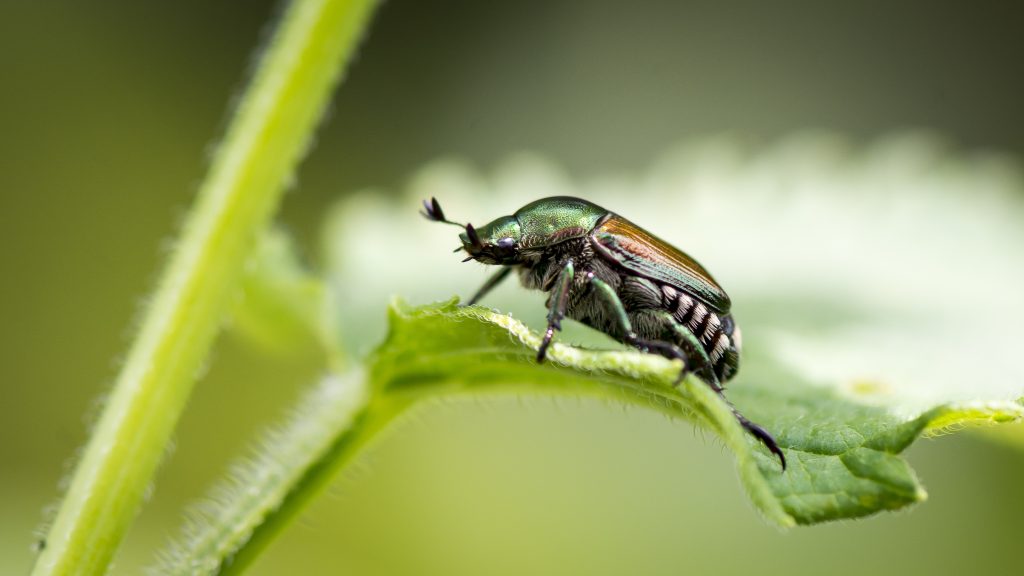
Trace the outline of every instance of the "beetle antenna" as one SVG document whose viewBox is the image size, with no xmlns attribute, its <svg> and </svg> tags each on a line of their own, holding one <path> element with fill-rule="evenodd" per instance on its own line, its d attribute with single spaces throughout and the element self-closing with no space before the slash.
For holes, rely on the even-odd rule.
<svg viewBox="0 0 1024 576">
<path fill-rule="evenodd" d="M 423 216 L 429 220 L 459 226 L 457 227 L 463 228 L 467 225 L 448 220 L 445 216 L 436 198 L 431 196 L 431 200 L 423 200 L 423 211 L 420 212 Z"/>
</svg>

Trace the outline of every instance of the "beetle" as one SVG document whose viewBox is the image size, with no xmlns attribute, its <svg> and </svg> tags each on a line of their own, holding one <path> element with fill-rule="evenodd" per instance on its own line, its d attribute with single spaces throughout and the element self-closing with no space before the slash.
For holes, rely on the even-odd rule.
<svg viewBox="0 0 1024 576">
<path fill-rule="evenodd" d="M 448 220 L 435 197 L 423 202 L 423 217 L 463 228 L 460 251 L 469 254 L 463 261 L 473 260 L 500 267 L 466 303 L 473 306 L 515 270 L 525 287 L 547 292 L 547 325 L 536 359 L 543 363 L 549 344 L 567 316 L 642 351 L 684 362 L 676 385 L 690 370 L 725 400 L 741 425 L 779 459 L 785 471 L 786 459 L 770 432 L 746 418 L 725 398 L 723 385 L 738 372 L 742 333 L 730 313 L 731 303 L 725 291 L 696 260 L 626 219 L 587 200 L 565 196 L 542 198 L 524 206 L 511 215 L 500 217 L 478 228 Z"/>
</svg>

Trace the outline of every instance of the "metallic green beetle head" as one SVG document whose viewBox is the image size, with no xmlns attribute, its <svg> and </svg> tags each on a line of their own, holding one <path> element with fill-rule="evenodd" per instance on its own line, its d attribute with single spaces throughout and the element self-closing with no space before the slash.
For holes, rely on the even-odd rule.
<svg viewBox="0 0 1024 576">
<path fill-rule="evenodd" d="M 514 264 L 519 262 L 522 235 L 519 223 L 514 216 L 503 216 L 477 229 L 470 224 L 465 224 L 466 231 L 460 234 L 460 239 L 463 244 L 463 249 L 469 254 L 469 258 L 475 259 L 486 264 Z"/>
<path fill-rule="evenodd" d="M 447 223 L 466 228 L 460 236 L 462 247 L 469 255 L 466 260 L 473 259 L 486 264 L 513 265 L 523 263 L 529 255 L 538 253 L 539 249 L 571 239 L 586 236 L 609 212 L 585 200 L 569 197 L 552 197 L 535 201 L 521 208 L 512 215 L 501 217 L 477 229 L 470 224 L 460 224 L 446 219 L 436 199 L 424 202 L 424 216 L 431 220 Z"/>
</svg>

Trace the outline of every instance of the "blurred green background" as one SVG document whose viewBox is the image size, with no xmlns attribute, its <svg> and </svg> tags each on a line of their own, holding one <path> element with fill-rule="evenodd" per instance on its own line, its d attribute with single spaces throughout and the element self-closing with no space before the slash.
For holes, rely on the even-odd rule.
<svg viewBox="0 0 1024 576">
<path fill-rule="evenodd" d="M 339 196 L 370 185 L 396 189 L 422 164 L 439 156 L 461 156 L 486 167 L 525 148 L 548 154 L 577 175 L 641 169 L 655 155 L 683 137 L 728 132 L 769 140 L 806 128 L 833 130 L 862 141 L 905 128 L 931 128 L 971 150 L 1024 151 L 1024 78 L 1018 9 L 1009 3 L 757 2 L 410 2 L 385 2 L 280 215 L 311 261 L 317 262 L 320 217 Z M 933 500 L 909 512 L 782 533 L 761 523 L 741 492 L 730 454 L 689 425 L 596 402 L 492 400 L 435 407 L 401 426 L 309 509 L 253 568 L 258 574 L 537 574 L 820 573 L 958 572 L 1005 569 L 1017 556 L 1024 460 L 1018 451 L 968 435 L 918 443 L 909 453 Z M 278 5 L 272 2 L 190 2 L 5 2 L 0 7 L 0 257 L 2 264 L 0 399 L 0 574 L 26 573 L 33 534 L 117 371 L 145 297 L 205 168 L 207 155 Z M 184 418 L 154 493 L 121 551 L 116 573 L 137 573 L 164 539 L 177 532 L 183 504 L 195 500 L 262 426 L 274 420 L 323 369 L 314 359 L 274 359 L 230 337 L 222 339 Z"/>
</svg>

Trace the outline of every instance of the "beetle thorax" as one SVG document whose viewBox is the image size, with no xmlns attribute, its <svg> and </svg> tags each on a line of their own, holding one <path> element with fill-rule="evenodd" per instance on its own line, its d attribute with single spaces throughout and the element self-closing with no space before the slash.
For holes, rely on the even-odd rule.
<svg viewBox="0 0 1024 576">
<path fill-rule="evenodd" d="M 577 270 L 583 270 L 589 266 L 594 257 L 593 250 L 587 238 L 576 238 L 535 250 L 524 251 L 522 255 L 523 261 L 519 270 L 521 283 L 527 288 L 547 291 L 552 277 L 556 275 L 568 260 L 571 258 Z"/>
</svg>

